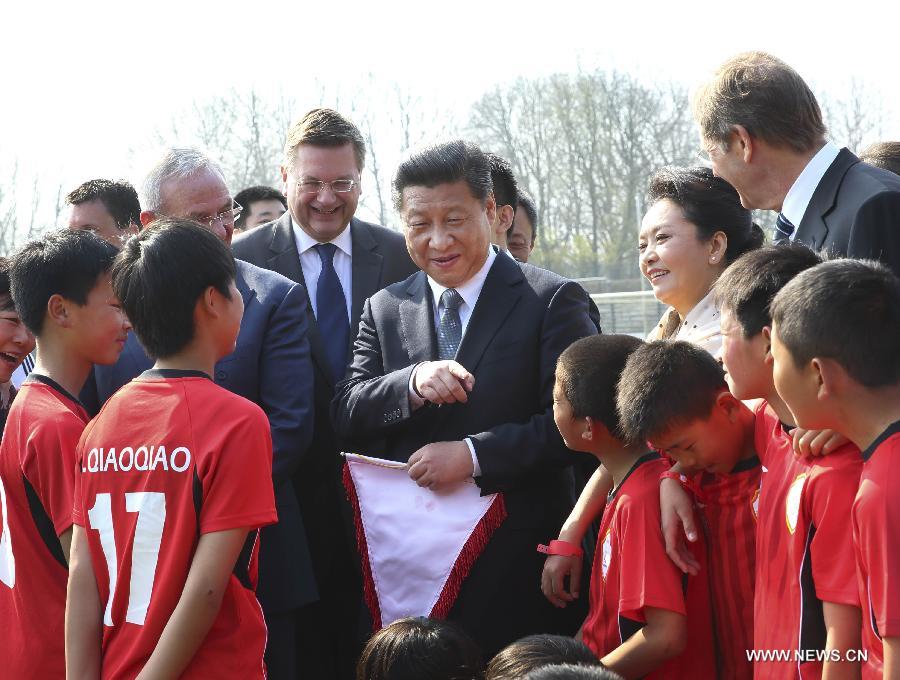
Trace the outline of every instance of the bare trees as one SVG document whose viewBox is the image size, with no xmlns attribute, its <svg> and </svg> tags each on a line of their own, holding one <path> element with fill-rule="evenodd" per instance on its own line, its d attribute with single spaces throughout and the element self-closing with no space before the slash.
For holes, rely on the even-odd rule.
<svg viewBox="0 0 900 680">
<path fill-rule="evenodd" d="M 685 91 L 673 86 L 649 86 L 624 73 L 596 71 L 531 80 L 523 79 L 484 97 L 475 104 L 470 121 L 471 132 L 483 146 L 509 158 L 521 183 L 536 196 L 541 226 L 540 248 L 535 259 L 539 264 L 573 276 L 602 276 L 619 279 L 633 274 L 635 231 L 642 211 L 641 200 L 650 174 L 661 165 L 691 162 L 696 144 Z"/>
</svg>

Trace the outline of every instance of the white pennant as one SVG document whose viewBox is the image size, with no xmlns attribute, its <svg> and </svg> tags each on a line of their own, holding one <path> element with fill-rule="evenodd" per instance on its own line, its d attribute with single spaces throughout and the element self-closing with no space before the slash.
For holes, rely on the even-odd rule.
<svg viewBox="0 0 900 680">
<path fill-rule="evenodd" d="M 358 539 L 366 582 L 366 599 L 372 613 L 375 629 L 407 616 L 446 616 L 457 594 L 461 583 L 494 530 L 506 516 L 500 494 L 482 495 L 473 480 L 466 480 L 438 492 L 420 487 L 407 475 L 406 464 L 346 453 L 345 483 L 356 513 Z"/>
</svg>

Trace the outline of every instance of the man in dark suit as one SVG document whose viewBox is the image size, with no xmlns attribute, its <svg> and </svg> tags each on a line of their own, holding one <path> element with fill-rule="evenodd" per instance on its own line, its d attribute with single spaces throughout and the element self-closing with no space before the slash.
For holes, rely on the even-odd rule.
<svg viewBox="0 0 900 680">
<path fill-rule="evenodd" d="M 409 462 L 409 475 L 421 486 L 435 490 L 472 477 L 484 493 L 503 492 L 508 517 L 494 533 L 463 584 L 450 616 L 475 637 L 488 657 L 513 640 L 537 632 L 574 632 L 577 623 L 567 630 L 564 611 L 556 610 L 538 592 L 543 559 L 535 546 L 554 533 L 573 505 L 572 459 L 555 426 L 551 407 L 556 358 L 572 341 L 597 333 L 588 313 L 588 296 L 579 285 L 542 269 L 519 263 L 489 245 L 495 210 L 488 159 L 476 146 L 457 140 L 421 151 L 402 163 L 394 180 L 395 200 L 406 227 L 407 247 L 422 271 L 375 294 L 365 305 L 351 365 L 333 403 L 333 418 L 338 434 L 363 454 Z"/>
<path fill-rule="evenodd" d="M 316 599 L 316 588 L 303 523 L 291 479 L 300 467 L 313 433 L 312 370 L 307 339 L 306 297 L 302 287 L 275 273 L 237 259 L 236 283 L 245 307 L 235 351 L 216 364 L 214 379 L 218 384 L 260 405 L 270 420 L 273 445 L 273 481 L 279 522 L 261 531 L 258 594 L 268 628 L 266 658 L 270 678 L 276 679 L 297 677 L 295 644 L 297 609 Z M 219 165 L 193 149 L 171 149 L 150 172 L 143 186 L 143 226 L 160 216 L 194 219 L 229 243 L 238 209 L 231 197 Z M 93 381 L 82 398 L 97 410 L 113 392 L 153 364 L 131 333 L 119 361 L 112 367 L 96 367 Z"/>
<path fill-rule="evenodd" d="M 736 187 L 745 208 L 777 210 L 775 241 L 796 240 L 816 250 L 834 255 L 881 260 L 900 275 L 900 178 L 887 171 L 861 163 L 854 154 L 827 141 L 820 108 L 810 88 L 790 66 L 767 53 L 755 52 L 736 55 L 721 66 L 713 78 L 699 91 L 694 103 L 695 116 L 700 126 L 702 142 L 711 159 L 713 171 Z"/>
<path fill-rule="evenodd" d="M 354 217 L 360 195 L 360 181 L 365 159 L 365 146 L 359 130 L 350 121 L 331 109 L 314 109 L 301 118 L 288 132 L 282 176 L 289 209 L 281 218 L 238 237 L 232 246 L 237 257 L 277 272 L 305 286 L 308 293 L 308 325 L 315 379 L 315 433 L 309 456 L 294 480 L 309 539 L 320 599 L 302 610 L 298 630 L 298 652 L 310 677 L 354 677 L 355 660 L 359 650 L 357 627 L 362 597 L 359 561 L 340 473 L 342 463 L 328 414 L 335 383 L 344 377 L 365 300 L 385 286 L 408 277 L 415 270 L 401 234 Z"/>
</svg>

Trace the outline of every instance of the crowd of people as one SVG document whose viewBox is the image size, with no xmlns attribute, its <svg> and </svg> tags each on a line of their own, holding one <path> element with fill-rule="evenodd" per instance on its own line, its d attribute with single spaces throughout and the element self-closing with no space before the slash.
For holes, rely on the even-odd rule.
<svg viewBox="0 0 900 680">
<path fill-rule="evenodd" d="M 0 513 L 0 678 L 328 678 L 368 680 L 554 678 L 900 678 L 900 596 L 891 579 L 900 572 L 900 500 L 890 492 L 900 438 L 900 143 L 877 143 L 858 156 L 828 140 L 817 100 L 799 74 L 774 56 L 753 51 L 728 59 L 697 92 L 692 106 L 709 166 L 660 168 L 652 178 L 637 239 L 640 270 L 667 311 L 647 339 L 605 333 L 595 304 L 579 283 L 527 263 L 538 236 L 540 207 L 520 185 L 508 160 L 459 139 L 412 151 L 395 170 L 392 195 L 403 233 L 356 218 L 367 149 L 356 125 L 335 110 L 314 108 L 288 129 L 281 169 L 282 191 L 259 185 L 233 194 L 220 164 L 197 148 L 168 148 L 140 183 L 88 180 L 68 195 L 69 222 L 0 260 Z M 354 452 L 404 473 L 410 499 L 385 498 L 433 543 L 436 600 L 421 612 L 404 577 L 423 570 L 392 545 L 391 513 L 371 527 L 340 452 Z M 464 550 L 442 543 L 435 500 L 454 497 L 463 487 L 491 499 L 489 516 L 468 524 Z M 777 211 L 773 244 L 753 221 L 752 209 Z M 411 615 L 384 621 L 380 602 Z"/>
</svg>

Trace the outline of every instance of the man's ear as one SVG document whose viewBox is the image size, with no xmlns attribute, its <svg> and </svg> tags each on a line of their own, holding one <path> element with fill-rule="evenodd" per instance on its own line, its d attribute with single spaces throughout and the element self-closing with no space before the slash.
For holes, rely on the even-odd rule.
<svg viewBox="0 0 900 680">
<path fill-rule="evenodd" d="M 496 202 L 493 193 L 489 193 L 485 201 L 485 210 L 486 214 L 489 224 L 493 225 L 496 218 L 497 213 Z"/>
<path fill-rule="evenodd" d="M 153 221 L 158 218 L 154 211 L 142 211 L 140 214 L 140 222 L 142 227 L 146 227 Z"/>
<path fill-rule="evenodd" d="M 736 143 L 741 154 L 743 160 L 745 164 L 750 164 L 755 150 L 754 140 L 750 134 L 744 126 L 736 124 L 732 126 L 732 138 L 731 143 Z"/>
<path fill-rule="evenodd" d="M 511 205 L 504 205 L 498 208 L 498 225 L 497 229 L 498 233 L 506 234 L 511 227 L 515 214 L 515 212 Z"/>
</svg>

